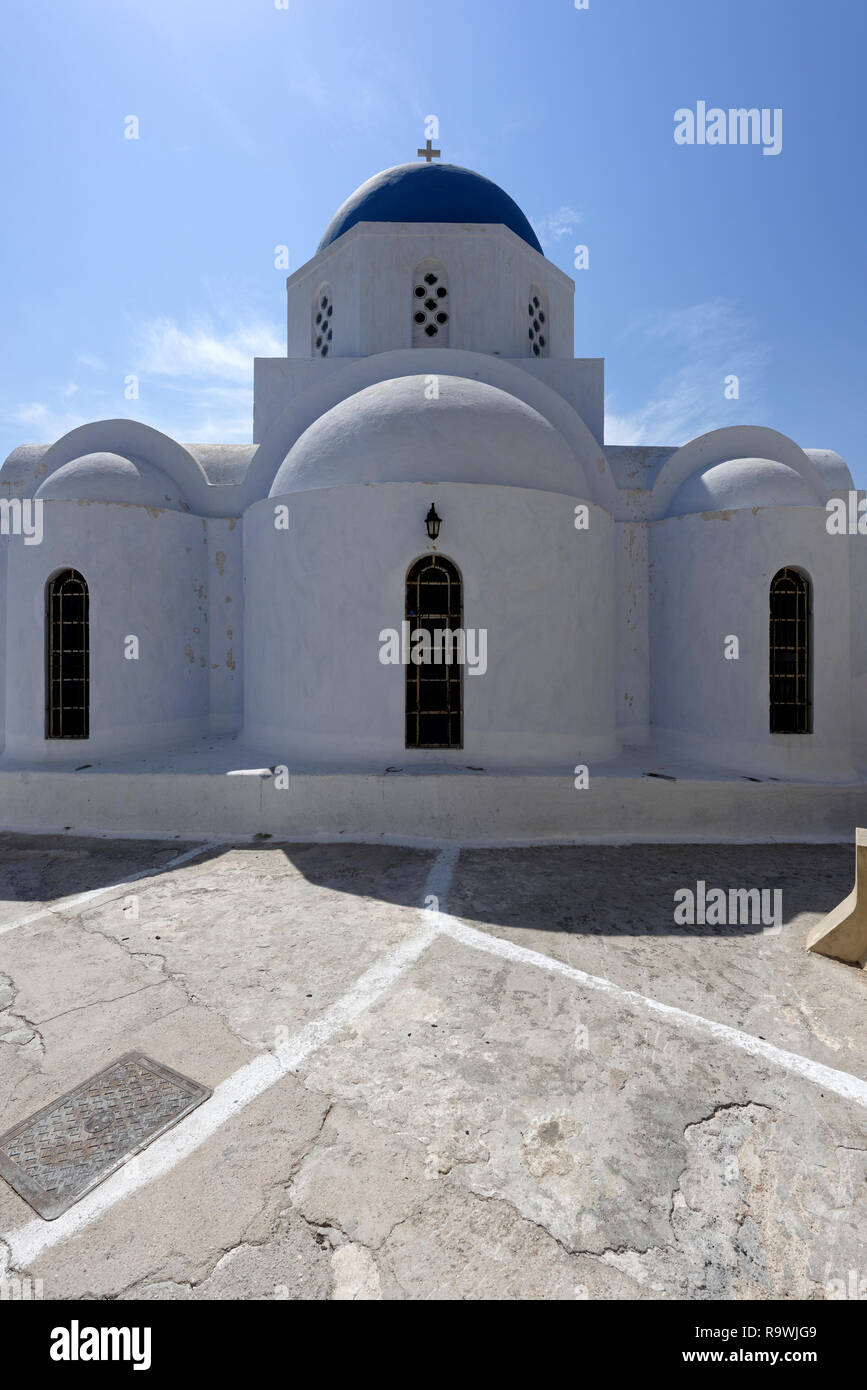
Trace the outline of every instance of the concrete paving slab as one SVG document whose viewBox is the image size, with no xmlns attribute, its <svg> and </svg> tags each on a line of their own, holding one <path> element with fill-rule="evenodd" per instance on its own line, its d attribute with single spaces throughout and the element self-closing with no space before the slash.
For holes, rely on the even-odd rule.
<svg viewBox="0 0 867 1390">
<path fill-rule="evenodd" d="M 433 853 L 393 846 L 324 845 L 239 847 L 182 868 L 137 890 L 134 917 L 116 901 L 95 904 L 81 912 L 81 924 L 90 936 L 103 935 L 163 976 L 180 984 L 191 1000 L 215 1011 L 237 1035 L 260 1049 L 278 1046 L 281 1038 L 323 1013 L 371 963 L 413 930 Z"/>
<path fill-rule="evenodd" d="M 299 1263 L 282 1248 L 288 1229 L 296 1246 L 303 1223 L 297 1218 L 287 1226 L 280 1214 L 290 1208 L 284 1191 L 301 1156 L 316 1138 L 328 1109 L 328 1101 L 288 1076 L 272 1091 L 256 1100 L 199 1150 L 159 1182 L 150 1184 L 85 1228 L 81 1234 L 48 1251 L 33 1264 L 34 1277 L 43 1277 L 45 1298 L 79 1298 L 140 1297 L 151 1285 L 196 1286 L 208 1281 L 228 1254 L 246 1245 L 270 1246 L 276 1241 L 279 1249 L 271 1252 L 268 1279 L 275 1259 L 283 1276 L 277 1283 L 287 1285 L 298 1296 L 313 1288 L 320 1250 L 311 1227 L 300 1242 L 305 1258 Z M 272 1298 L 285 1296 L 271 1284 L 245 1284 L 232 1277 L 233 1297 Z M 256 1282 L 262 1274 L 261 1267 L 251 1271 Z"/>
<path fill-rule="evenodd" d="M 308 1080 L 395 1134 L 420 1141 L 436 1171 L 483 1198 L 504 1200 L 526 1220 L 544 1229 L 569 1252 L 594 1255 L 654 1291 L 677 1297 L 819 1297 L 830 1267 L 859 1268 L 867 1216 L 863 1175 L 867 1122 L 864 1109 L 682 1027 L 663 1023 L 622 1000 L 583 989 L 569 980 L 439 939 L 393 991 L 312 1060 Z"/>
<path fill-rule="evenodd" d="M 63 898 L 103 888 L 134 875 L 160 872 L 169 861 L 196 847 L 193 840 L 112 840 L 96 837 L 67 837 L 63 835 L 33 835 L 0 833 L 0 928 Z"/>
<path fill-rule="evenodd" d="M 0 1130 L 11 1125 L 134 1047 L 235 1099 L 206 1101 L 185 1124 L 204 1125 L 161 1166 L 144 1151 L 80 1226 L 41 1222 L 7 1185 L 0 1183 L 0 1266 L 12 1250 L 30 1252 L 18 1269 L 43 1280 L 45 1297 L 214 1299 L 819 1298 L 862 1266 L 867 1226 L 867 1107 L 815 1065 L 864 1076 L 864 973 L 804 951 L 805 930 L 851 875 L 851 851 L 832 847 L 667 847 L 464 851 L 451 875 L 451 856 L 391 846 L 259 844 L 216 850 L 147 879 L 132 892 L 88 900 L 0 936 Z M 727 887 L 783 884 L 782 931 L 673 932 L 672 893 L 700 878 Z M 665 1018 L 626 989 L 765 1038 L 812 1061 L 792 1071 L 769 1051 L 757 1056 L 679 1015 Z M 122 844 L 76 882 L 108 881 L 129 850 Z M 561 961 L 615 984 L 600 990 L 562 971 Z M 431 891 L 456 918 L 422 910 Z"/>
<path fill-rule="evenodd" d="M 808 930 L 852 887 L 852 849 L 841 846 L 638 845 L 464 850 L 449 888 L 450 911 L 474 927 L 538 951 L 653 998 L 736 1027 L 831 1066 L 867 1075 L 867 975 L 840 963 L 815 961 L 805 949 Z M 783 919 L 779 933 L 754 926 L 678 927 L 673 920 L 675 890 L 695 887 L 698 881 L 724 888 L 780 888 Z"/>
<path fill-rule="evenodd" d="M 402 1139 L 347 1106 L 335 1104 L 316 1143 L 299 1168 L 290 1190 L 293 1206 L 327 1235 L 337 1250 L 332 1265 L 332 1298 L 485 1298 L 570 1299 L 589 1297 L 590 1284 L 612 1297 L 654 1297 L 632 1278 L 568 1251 L 532 1221 L 523 1220 L 507 1202 L 486 1200 L 451 1183 L 416 1138 Z"/>
</svg>

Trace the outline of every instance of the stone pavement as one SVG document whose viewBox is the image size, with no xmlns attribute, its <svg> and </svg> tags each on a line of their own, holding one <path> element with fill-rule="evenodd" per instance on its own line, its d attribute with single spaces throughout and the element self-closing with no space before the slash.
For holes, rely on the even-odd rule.
<svg viewBox="0 0 867 1390">
<path fill-rule="evenodd" d="M 213 1097 L 54 1222 L 46 1222 L 0 1180 L 0 1267 L 41 1281 L 45 1298 L 341 1299 L 826 1298 L 867 1279 L 867 1057 L 865 972 L 805 952 L 807 928 L 851 890 L 852 846 L 644 846 L 442 850 L 375 845 L 262 843 L 227 845 L 0 835 L 0 1130 L 6 1129 L 132 1049 L 214 1087 Z M 781 888 L 781 926 L 675 927 L 673 893 L 700 880 L 719 888 Z"/>
</svg>

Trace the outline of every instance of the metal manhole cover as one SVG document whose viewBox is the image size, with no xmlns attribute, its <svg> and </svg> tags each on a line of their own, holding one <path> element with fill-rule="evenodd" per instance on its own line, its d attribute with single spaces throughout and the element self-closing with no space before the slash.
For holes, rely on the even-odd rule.
<svg viewBox="0 0 867 1390">
<path fill-rule="evenodd" d="M 0 1174 L 45 1220 L 55 1219 L 147 1145 L 183 1118 L 212 1094 L 210 1089 L 137 1052 L 131 1052 L 0 1136 Z"/>
</svg>

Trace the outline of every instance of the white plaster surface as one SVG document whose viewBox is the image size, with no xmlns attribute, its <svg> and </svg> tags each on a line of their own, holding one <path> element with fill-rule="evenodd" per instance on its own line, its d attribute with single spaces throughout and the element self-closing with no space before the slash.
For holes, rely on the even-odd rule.
<svg viewBox="0 0 867 1390">
<path fill-rule="evenodd" d="M 505 226 L 360 222 L 287 278 L 287 356 L 255 362 L 254 444 L 182 444 L 136 420 L 104 420 L 77 427 L 51 445 L 21 445 L 0 469 L 2 501 L 43 505 L 43 543 L 0 531 L 1 824 L 160 834 L 315 833 L 477 839 L 649 837 L 852 837 L 867 767 L 867 629 L 858 597 L 867 582 L 867 539 L 827 532 L 826 502 L 852 489 L 847 465 L 832 449 L 804 448 L 778 431 L 754 425 L 719 429 L 685 443 L 605 448 L 603 362 L 575 356 L 574 282 Z M 486 633 L 487 671 L 464 675 L 464 747 L 441 751 L 404 749 L 404 669 L 380 664 L 380 632 L 401 626 L 406 570 L 433 548 L 422 523 L 432 501 L 444 523 L 435 549 L 456 563 L 464 580 L 464 627 Z M 91 737 L 72 741 L 45 739 L 45 585 L 52 573 L 70 565 L 86 576 L 91 606 Z M 811 580 L 813 730 L 804 736 L 770 735 L 768 724 L 768 588 L 780 567 L 798 566 Z M 412 303 L 417 267 L 435 261 L 448 281 L 448 346 L 412 346 Z M 311 314 L 325 285 L 335 312 L 328 358 L 314 356 Z M 546 305 L 546 356 L 532 357 L 527 304 L 535 291 Z M 694 769 L 670 793 L 648 787 L 644 776 L 667 761 Z M 263 775 L 243 771 L 289 766 L 295 791 L 281 802 Z M 587 765 L 592 781 L 584 800 L 569 791 L 574 768 Z M 792 795 L 756 794 L 751 778 L 780 780 Z M 139 660 L 123 657 L 128 635 L 140 639 Z M 736 662 L 724 657 L 729 637 L 740 643 Z M 206 768 L 211 738 L 227 740 Z M 287 508 L 288 527 L 274 527 L 277 506 Z"/>
</svg>

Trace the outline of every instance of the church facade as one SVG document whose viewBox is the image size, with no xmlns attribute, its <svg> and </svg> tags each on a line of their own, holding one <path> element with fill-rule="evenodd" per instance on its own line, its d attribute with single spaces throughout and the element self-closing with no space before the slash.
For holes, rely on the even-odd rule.
<svg viewBox="0 0 867 1390">
<path fill-rule="evenodd" d="M 104 420 L 75 429 L 53 444 L 17 448 L 1 468 L 0 609 L 3 613 L 0 794 L 4 825 L 153 833 L 295 833 L 497 838 L 849 836 L 863 804 L 867 750 L 864 538 L 829 529 L 829 500 L 849 498 L 853 480 L 841 457 L 760 427 L 723 428 L 679 446 L 606 446 L 602 360 L 574 358 L 574 282 L 546 259 L 526 217 L 502 189 L 472 171 L 431 162 L 391 168 L 362 185 L 333 217 L 313 258 L 287 280 L 287 356 L 254 362 L 254 442 L 240 446 L 182 444 L 135 420 Z"/>
</svg>

